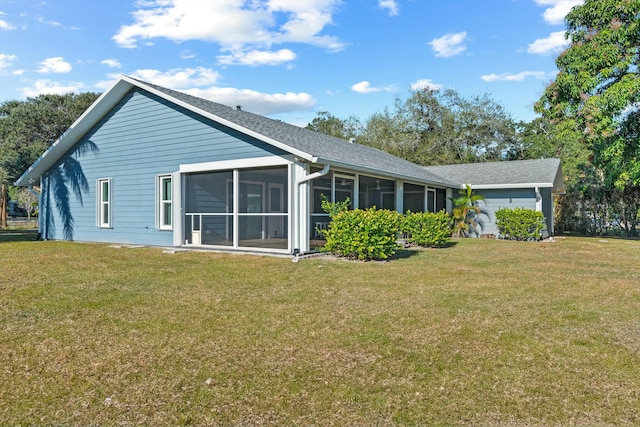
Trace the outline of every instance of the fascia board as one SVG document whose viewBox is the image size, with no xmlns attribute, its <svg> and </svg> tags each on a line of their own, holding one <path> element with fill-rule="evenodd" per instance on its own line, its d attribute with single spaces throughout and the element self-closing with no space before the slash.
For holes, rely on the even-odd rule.
<svg viewBox="0 0 640 427">
<path fill-rule="evenodd" d="M 375 176 L 383 176 L 414 183 L 420 183 L 424 185 L 430 185 L 434 187 L 449 188 L 455 188 L 457 184 L 451 183 L 441 182 L 424 179 L 418 177 L 410 176 L 392 172 L 382 171 L 379 169 L 364 167 L 342 162 L 338 162 L 326 159 L 318 158 L 317 164 L 328 164 L 335 168 L 342 169 L 359 173 L 366 173 Z"/>
<path fill-rule="evenodd" d="M 295 149 L 288 145 L 273 139 L 254 131 L 227 120 L 209 112 L 202 110 L 188 103 L 178 100 L 163 92 L 147 86 L 135 80 L 130 79 L 123 75 L 123 79 L 128 81 L 138 87 L 170 102 L 180 106 L 201 116 L 205 117 L 223 125 L 264 142 L 289 153 L 304 159 L 315 163 L 317 158 L 308 153 Z"/>
<path fill-rule="evenodd" d="M 469 183 L 473 190 L 503 189 L 510 189 L 533 188 L 537 187 L 542 188 L 553 187 L 553 183 L 525 183 L 503 184 L 488 184 L 476 185 L 472 183 Z M 465 189 L 467 184 L 462 184 L 458 187 L 461 189 Z"/>
<path fill-rule="evenodd" d="M 99 97 L 35 162 L 29 167 L 15 183 L 16 186 L 23 186 L 32 185 L 70 149 L 100 120 L 117 104 L 132 87 L 130 83 L 126 82 L 121 79 Z"/>
</svg>

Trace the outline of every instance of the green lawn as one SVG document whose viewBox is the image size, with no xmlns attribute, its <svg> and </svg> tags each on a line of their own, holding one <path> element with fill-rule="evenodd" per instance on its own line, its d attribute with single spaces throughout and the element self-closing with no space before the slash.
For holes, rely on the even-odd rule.
<svg viewBox="0 0 640 427">
<path fill-rule="evenodd" d="M 319 257 L 293 263 L 290 259 L 200 252 L 165 253 L 159 248 L 115 248 L 108 245 L 33 241 L 0 243 L 0 425 L 410 425 L 557 426 L 576 425 L 639 425 L 640 416 L 640 241 L 570 237 L 553 242 L 527 243 L 479 239 L 460 240 L 447 249 L 407 251 L 391 262 L 352 262 Z"/>
</svg>

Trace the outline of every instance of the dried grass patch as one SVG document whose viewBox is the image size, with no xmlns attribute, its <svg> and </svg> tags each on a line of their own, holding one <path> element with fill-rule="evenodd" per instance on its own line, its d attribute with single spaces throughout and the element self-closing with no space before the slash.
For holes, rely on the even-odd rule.
<svg viewBox="0 0 640 427">
<path fill-rule="evenodd" d="M 111 248 L 107 245 L 32 242 L 0 244 L 0 367 L 0 424 L 143 425 L 364 425 L 637 425 L 638 419 L 640 340 L 639 242 L 568 238 L 556 242 L 524 243 L 489 240 L 460 240 L 447 249 L 410 251 L 387 263 L 344 262 L 326 257 L 312 258 L 296 263 L 280 258 L 187 252 L 167 254 L 156 248 Z"/>
</svg>

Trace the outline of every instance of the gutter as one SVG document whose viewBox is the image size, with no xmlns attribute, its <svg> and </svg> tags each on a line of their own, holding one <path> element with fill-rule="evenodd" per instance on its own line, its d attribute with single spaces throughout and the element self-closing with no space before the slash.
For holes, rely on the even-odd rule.
<svg viewBox="0 0 640 427">
<path fill-rule="evenodd" d="M 297 182 L 298 186 L 299 185 L 310 180 L 312 180 L 325 175 L 329 172 L 330 168 L 330 164 L 327 164 L 322 170 L 311 174 L 306 176 Z"/>
</svg>

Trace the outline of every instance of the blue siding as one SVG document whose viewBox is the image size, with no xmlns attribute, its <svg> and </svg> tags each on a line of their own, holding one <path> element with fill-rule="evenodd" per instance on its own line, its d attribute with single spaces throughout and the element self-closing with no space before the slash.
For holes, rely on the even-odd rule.
<svg viewBox="0 0 640 427">
<path fill-rule="evenodd" d="M 162 174 L 168 174 L 178 170 L 180 164 L 251 158 L 287 154 L 279 149 L 192 113 L 144 91 L 133 90 L 42 178 L 41 231 L 44 238 L 55 240 L 64 239 L 135 244 L 172 245 L 172 232 L 156 230 L 156 176 Z M 96 183 L 99 178 L 110 178 L 112 182 L 112 229 L 99 229 L 96 224 Z M 174 228 L 181 220 L 174 217 Z"/>
<path fill-rule="evenodd" d="M 495 224 L 495 211 L 504 208 L 512 209 L 517 208 L 524 208 L 536 210 L 536 197 L 534 189 L 497 189 L 495 190 L 480 190 L 474 191 L 474 194 L 480 195 L 484 197 L 484 203 L 480 201 L 480 206 L 489 212 L 490 220 L 486 221 L 482 233 L 500 235 Z"/>
</svg>

